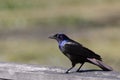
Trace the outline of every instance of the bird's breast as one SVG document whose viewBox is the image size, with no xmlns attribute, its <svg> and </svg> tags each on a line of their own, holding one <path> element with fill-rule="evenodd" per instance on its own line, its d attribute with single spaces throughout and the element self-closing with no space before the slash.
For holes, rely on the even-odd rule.
<svg viewBox="0 0 120 80">
<path fill-rule="evenodd" d="M 60 49 L 63 53 L 65 50 L 65 44 L 68 42 L 65 40 L 61 42 L 60 41 L 59 46 Z"/>
</svg>

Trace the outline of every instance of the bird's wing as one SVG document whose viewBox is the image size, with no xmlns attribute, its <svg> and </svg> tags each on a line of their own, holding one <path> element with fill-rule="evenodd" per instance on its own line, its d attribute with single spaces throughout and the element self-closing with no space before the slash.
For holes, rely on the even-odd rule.
<svg viewBox="0 0 120 80">
<path fill-rule="evenodd" d="M 70 42 L 67 42 L 65 45 L 65 50 L 68 50 L 65 52 L 67 52 L 72 55 L 81 56 L 87 58 L 97 58 L 95 59 L 101 60 L 101 57 L 100 56 L 96 54 L 92 51 L 87 48 L 84 47 L 80 44 L 76 42 L 72 42 L 74 41 Z"/>
</svg>

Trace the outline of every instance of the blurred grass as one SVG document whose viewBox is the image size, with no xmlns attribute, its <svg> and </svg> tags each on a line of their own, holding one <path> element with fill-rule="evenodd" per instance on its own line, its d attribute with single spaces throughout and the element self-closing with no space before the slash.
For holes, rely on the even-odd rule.
<svg viewBox="0 0 120 80">
<path fill-rule="evenodd" d="M 20 62 L 23 63 L 37 63 L 47 65 L 64 66 L 68 67 L 70 64 L 68 59 L 58 50 L 56 42 L 53 41 L 46 38 L 49 34 L 49 33 L 62 32 L 68 33 L 72 38 L 80 42 L 86 46 L 102 56 L 104 61 L 113 67 L 114 69 L 119 70 L 120 62 L 120 54 L 119 56 L 120 50 L 120 0 L 50 0 L 52 1 L 46 0 L 0 0 L 0 61 Z M 88 67 L 90 66 L 89 64 Z"/>
<path fill-rule="evenodd" d="M 60 26 L 58 25 L 66 26 L 70 26 L 68 25 L 81 27 L 90 26 L 105 26 L 109 24 L 109 25 L 116 24 L 116 25 L 120 23 L 118 22 L 120 19 L 118 16 L 120 16 L 120 4 L 119 6 L 120 2 L 119 0 L 81 0 L 50 0 L 52 1 L 46 0 L 1 0 L 0 3 L 0 28 L 15 28 L 20 26 L 24 27 L 43 26 Z M 114 20 L 113 17 L 116 17 Z M 111 22 L 112 19 L 112 24 Z"/>
</svg>

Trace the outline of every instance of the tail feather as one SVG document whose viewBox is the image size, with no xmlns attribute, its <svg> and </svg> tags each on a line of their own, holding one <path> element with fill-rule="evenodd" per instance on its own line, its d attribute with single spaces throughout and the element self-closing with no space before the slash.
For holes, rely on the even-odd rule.
<svg viewBox="0 0 120 80">
<path fill-rule="evenodd" d="M 113 70 L 112 67 L 111 67 L 107 65 L 101 61 L 94 58 L 95 59 L 87 58 L 87 60 L 91 63 L 96 65 L 102 69 L 102 70 L 107 71 L 112 71 Z"/>
</svg>

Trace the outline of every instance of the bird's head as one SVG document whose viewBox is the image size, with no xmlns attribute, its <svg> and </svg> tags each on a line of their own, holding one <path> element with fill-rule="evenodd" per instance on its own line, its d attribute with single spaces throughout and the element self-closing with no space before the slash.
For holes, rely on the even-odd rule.
<svg viewBox="0 0 120 80">
<path fill-rule="evenodd" d="M 50 39 L 54 39 L 58 41 L 67 40 L 69 39 L 66 35 L 61 33 L 56 33 L 58 34 L 55 34 L 49 37 Z"/>
</svg>

